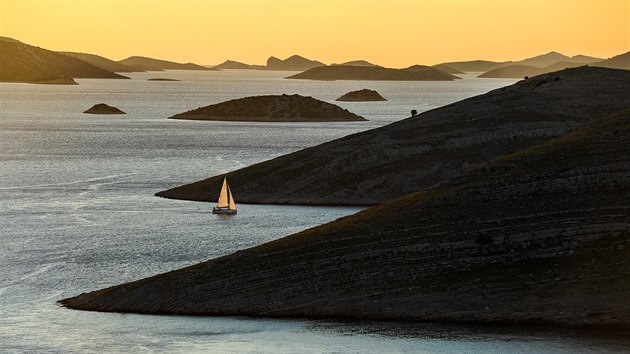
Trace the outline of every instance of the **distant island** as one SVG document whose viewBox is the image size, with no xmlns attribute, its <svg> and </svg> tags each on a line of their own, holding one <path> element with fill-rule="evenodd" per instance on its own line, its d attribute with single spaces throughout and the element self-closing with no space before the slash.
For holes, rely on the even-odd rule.
<svg viewBox="0 0 630 354">
<path fill-rule="evenodd" d="M 117 108 L 103 103 L 98 103 L 100 104 L 97 104 L 82 113 L 89 114 L 124 114 L 126 113 Z"/>
<path fill-rule="evenodd" d="M 172 116 L 168 119 L 203 120 L 230 121 L 286 122 L 325 122 L 348 121 L 365 121 L 366 119 L 338 106 L 309 97 L 285 94 L 281 95 L 256 96 L 241 98 L 203 107 Z"/>
<path fill-rule="evenodd" d="M 72 78 L 96 78 L 129 79 L 126 77 L 109 71 L 72 57 L 23 43 L 14 39 L 0 36 L 0 82 L 44 83 L 51 84 L 76 84 Z"/>
<path fill-rule="evenodd" d="M 131 67 L 107 58 L 93 54 L 86 53 L 72 52 L 57 52 L 60 54 L 70 56 L 88 63 L 106 70 L 113 72 L 136 72 L 143 71 L 136 68 Z"/>
<path fill-rule="evenodd" d="M 266 66 L 262 65 L 253 65 L 247 64 L 240 62 L 231 60 L 227 60 L 219 65 L 213 66 L 213 68 L 222 70 L 227 69 L 237 69 L 244 70 L 242 69 L 253 70 L 262 70 L 266 69 Z"/>
<path fill-rule="evenodd" d="M 630 326 L 630 259 L 628 255 L 630 248 L 630 166 L 627 155 L 630 150 L 630 102 L 625 95 L 630 85 L 630 71 L 582 67 L 533 78 L 369 132 L 361 133 L 251 166 L 261 172 L 252 178 L 264 178 L 265 171 L 277 178 L 276 183 L 260 182 L 277 189 L 293 189 L 279 167 L 288 155 L 295 157 L 289 171 L 300 176 L 300 188 L 351 188 L 353 184 L 395 189 L 396 177 L 428 169 L 460 169 L 457 173 L 439 176 L 440 182 L 416 187 L 416 191 L 352 215 L 276 240 L 178 270 L 60 300 L 61 304 L 73 309 L 154 314 L 288 317 L 424 321 L 496 324 L 586 326 L 628 330 Z M 367 167 L 380 153 L 387 169 L 396 169 L 397 173 L 375 182 L 380 171 Z M 326 175 L 337 175 L 337 180 L 310 185 Z M 325 160 L 318 160 L 312 151 L 320 148 L 327 151 Z M 411 158 L 416 150 L 425 150 L 425 157 L 418 160 Z M 301 178 L 316 171 L 323 171 L 307 181 Z M 347 141 L 352 149 L 342 149 L 339 141 Z M 418 132 L 423 145 L 411 142 Z M 243 186 L 236 182 L 239 201 Z M 334 167 L 347 165 L 346 174 Z M 392 144 L 383 141 L 397 141 L 398 154 Z M 463 161 L 470 163 L 462 172 Z M 485 163 L 474 163 L 480 156 Z M 432 167 L 424 161 L 434 159 Z M 404 170 L 392 164 L 408 166 Z"/>
<path fill-rule="evenodd" d="M 179 63 L 163 60 L 139 56 L 133 56 L 122 60 L 118 62 L 138 71 L 152 71 L 175 70 L 195 70 L 210 71 L 214 70 L 218 71 L 218 69 L 205 67 L 194 63 Z"/>
<path fill-rule="evenodd" d="M 266 66 L 265 70 L 273 70 L 296 71 L 300 71 L 307 70 L 312 68 L 326 65 L 318 61 L 312 60 L 302 57 L 298 55 L 294 55 L 286 59 L 282 60 L 272 56 L 267 60 Z"/>
<path fill-rule="evenodd" d="M 396 69 L 377 67 L 343 66 L 325 66 L 313 68 L 298 74 L 287 77 L 287 79 L 329 80 L 377 80 L 400 81 L 451 81 L 457 78 L 455 76 L 434 68 L 426 66 L 415 66 L 404 69 Z"/>
<path fill-rule="evenodd" d="M 388 101 L 376 91 L 367 89 L 361 89 L 363 90 L 352 91 L 345 94 L 336 99 L 336 101 Z"/>
</svg>

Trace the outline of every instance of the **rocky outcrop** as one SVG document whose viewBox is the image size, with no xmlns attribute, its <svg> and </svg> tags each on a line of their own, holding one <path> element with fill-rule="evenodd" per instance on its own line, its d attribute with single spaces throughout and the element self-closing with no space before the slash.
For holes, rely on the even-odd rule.
<svg viewBox="0 0 630 354">
<path fill-rule="evenodd" d="M 203 71 L 214 70 L 218 71 L 220 69 L 209 68 L 193 63 L 179 63 L 163 60 L 139 56 L 134 56 L 121 60 L 117 62 L 139 71 L 152 71 L 175 70 L 201 70 Z"/>
<path fill-rule="evenodd" d="M 267 61 L 265 69 L 270 70 L 300 71 L 307 70 L 312 68 L 326 65 L 318 61 L 312 60 L 302 57 L 298 55 L 294 55 L 284 60 L 282 60 L 272 56 Z"/>
<path fill-rule="evenodd" d="M 361 89 L 363 90 L 352 91 L 345 94 L 336 99 L 336 101 L 388 101 L 376 91 L 367 89 Z"/>
<path fill-rule="evenodd" d="M 376 80 L 399 81 L 451 81 L 457 78 L 453 75 L 447 73 L 427 66 L 421 66 L 417 65 L 406 69 L 397 69 L 377 67 L 339 66 L 331 66 L 317 67 L 292 76 L 287 77 L 287 79 L 297 79 L 320 80 L 330 81 L 335 80 Z"/>
<path fill-rule="evenodd" d="M 100 103 L 95 105 L 89 109 L 83 112 L 83 113 L 88 114 L 124 114 L 126 113 L 117 108 L 103 103 Z"/>
<path fill-rule="evenodd" d="M 597 118 L 630 107 L 626 92 L 630 92 L 630 71 L 588 67 L 579 67 L 533 78 L 440 108 L 379 128 L 352 135 L 231 172 L 227 174 L 238 200 L 247 203 L 326 204 L 370 205 L 377 204 L 429 187 L 442 180 L 456 176 L 472 166 L 535 145 L 566 133 Z M 169 198 L 205 201 L 218 194 L 223 179 L 221 175 L 161 192 L 156 195 Z"/>
<path fill-rule="evenodd" d="M 179 270 L 63 300 L 62 305 L 74 309 L 162 314 L 276 316 L 519 324 L 544 324 L 630 328 L 630 121 L 630 111 L 625 111 L 562 137 L 496 160 L 434 187 L 285 238 Z"/>
<path fill-rule="evenodd" d="M 292 122 L 324 122 L 347 121 L 365 121 L 366 119 L 338 106 L 309 97 L 285 94 L 281 95 L 255 96 L 232 100 L 200 108 L 172 116 L 168 119 L 205 120 L 234 121 Z"/>
<path fill-rule="evenodd" d="M 33 46 L 14 40 L 0 40 L 0 82 L 48 83 L 58 83 L 62 81 L 65 85 L 70 83 L 69 78 L 104 78 L 129 79 L 126 77 L 101 68 L 75 58 L 64 55 L 48 50 Z"/>
</svg>

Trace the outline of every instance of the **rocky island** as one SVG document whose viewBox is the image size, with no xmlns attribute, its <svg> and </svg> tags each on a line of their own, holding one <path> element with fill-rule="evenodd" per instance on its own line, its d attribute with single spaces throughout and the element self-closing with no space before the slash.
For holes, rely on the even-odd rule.
<svg viewBox="0 0 630 354">
<path fill-rule="evenodd" d="M 62 300 L 64 306 L 75 309 L 156 314 L 342 318 L 534 325 L 598 326 L 630 329 L 630 163 L 630 109 L 605 118 L 592 120 L 584 127 L 563 136 L 487 163 L 433 187 L 335 221 L 274 241 L 182 269 Z"/>
<path fill-rule="evenodd" d="M 426 66 L 416 66 L 404 69 L 396 69 L 373 66 L 354 66 L 336 65 L 334 66 L 328 66 L 316 67 L 295 75 L 287 77 L 287 79 L 328 80 L 326 81 L 339 80 L 376 80 L 399 81 L 451 81 L 458 78 L 441 70 Z"/>
<path fill-rule="evenodd" d="M 376 91 L 367 89 L 361 89 L 363 90 L 352 91 L 345 94 L 336 99 L 336 101 L 388 101 Z"/>
<path fill-rule="evenodd" d="M 411 117 L 383 127 L 355 134 L 228 173 L 228 179 L 238 187 L 238 200 L 245 203 L 267 203 L 323 205 L 328 204 L 369 205 L 378 204 L 431 186 L 445 179 L 454 177 L 473 166 L 558 137 L 593 120 L 630 107 L 626 92 L 630 92 L 630 71 L 590 67 L 578 67 L 523 80 L 515 84 Z M 222 175 L 159 192 L 158 196 L 177 199 L 205 201 L 218 193 L 223 177 Z"/>
<path fill-rule="evenodd" d="M 75 58 L 106 70 L 113 72 L 137 72 L 142 70 L 134 68 L 128 66 L 123 64 L 98 55 L 86 53 L 76 52 L 58 52 L 58 53 Z"/>
<path fill-rule="evenodd" d="M 365 121 L 366 119 L 338 106 L 314 98 L 297 95 L 286 95 L 255 96 L 237 99 L 203 107 L 172 116 L 168 119 L 202 120 L 239 121 L 282 122 L 325 122 L 348 121 Z"/>
<path fill-rule="evenodd" d="M 103 103 L 100 103 L 95 105 L 89 109 L 83 112 L 83 113 L 88 114 L 127 114 L 121 110 L 117 108 Z"/>
</svg>

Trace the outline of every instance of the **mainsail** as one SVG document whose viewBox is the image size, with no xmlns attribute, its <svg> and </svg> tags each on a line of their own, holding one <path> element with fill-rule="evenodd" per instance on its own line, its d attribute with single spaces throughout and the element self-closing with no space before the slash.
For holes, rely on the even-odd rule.
<svg viewBox="0 0 630 354">
<path fill-rule="evenodd" d="M 220 193 L 217 205 L 217 208 L 225 208 L 229 206 L 228 196 L 229 194 L 226 178 L 224 178 L 223 184 Z"/>
<path fill-rule="evenodd" d="M 226 208 L 230 210 L 236 210 L 236 205 L 229 186 L 225 177 L 224 179 L 217 204 L 216 208 Z"/>
</svg>

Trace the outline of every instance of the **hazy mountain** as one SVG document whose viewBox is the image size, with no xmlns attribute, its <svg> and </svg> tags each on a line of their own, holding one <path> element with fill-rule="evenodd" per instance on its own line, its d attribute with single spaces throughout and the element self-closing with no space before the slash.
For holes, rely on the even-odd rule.
<svg viewBox="0 0 630 354">
<path fill-rule="evenodd" d="M 478 76 L 480 78 L 523 78 L 527 76 L 533 76 L 541 74 L 545 72 L 543 69 L 537 67 L 524 65 L 513 64 L 493 69 Z"/>
<path fill-rule="evenodd" d="M 535 145 L 568 132 L 594 119 L 630 107 L 627 94 L 630 90 L 630 71 L 588 67 L 579 67 L 528 79 L 507 87 L 420 114 L 386 126 L 355 134 L 228 173 L 237 200 L 248 203 L 322 204 L 378 204 L 429 187 L 442 180 L 456 176 L 471 166 Z M 168 198 L 207 201 L 218 195 L 223 175 L 157 193 Z"/>
<path fill-rule="evenodd" d="M 267 67 L 260 65 L 252 65 L 243 63 L 236 61 L 228 60 L 218 65 L 212 67 L 218 69 L 264 69 Z"/>
<path fill-rule="evenodd" d="M 80 60 L 48 50 L 30 45 L 5 37 L 0 42 L 0 81 L 6 82 L 49 83 L 74 83 L 70 78 L 112 78 L 123 79 L 127 77 L 112 72 L 90 64 Z"/>
<path fill-rule="evenodd" d="M 134 56 L 121 60 L 118 62 L 136 70 L 145 71 L 179 70 L 219 70 L 217 69 L 209 68 L 193 63 L 180 63 L 139 56 Z"/>
<path fill-rule="evenodd" d="M 456 75 L 458 74 L 462 74 L 465 72 L 456 69 L 452 67 L 445 64 L 439 64 L 431 66 L 437 69 L 441 70 L 450 74 Z"/>
<path fill-rule="evenodd" d="M 57 53 L 65 55 L 70 56 L 88 63 L 106 70 L 114 72 L 135 72 L 140 70 L 128 66 L 118 62 L 108 59 L 104 57 L 92 54 L 75 52 L 65 52 L 61 51 Z"/>
<path fill-rule="evenodd" d="M 548 53 L 525 59 L 514 63 L 518 65 L 538 67 L 540 68 L 560 62 L 570 62 L 571 58 L 560 53 L 552 51 Z"/>
<path fill-rule="evenodd" d="M 317 67 L 292 76 L 287 77 L 287 79 L 331 80 L 378 80 L 401 81 L 449 81 L 458 78 L 440 70 L 425 66 L 416 66 L 405 69 L 396 69 L 377 67 L 345 66 L 337 65 L 339 66 L 329 66 Z"/>
<path fill-rule="evenodd" d="M 299 71 L 307 70 L 312 68 L 326 65 L 318 61 L 312 60 L 302 57 L 298 55 L 294 55 L 284 60 L 282 60 L 272 56 L 267 60 L 266 69 L 271 70 Z"/>
<path fill-rule="evenodd" d="M 619 69 L 630 70 L 630 52 L 627 52 L 597 63 L 592 65 L 601 67 L 614 68 Z"/>
<path fill-rule="evenodd" d="M 630 246 L 630 111 L 626 110 L 603 120 L 592 120 L 590 125 L 564 136 L 495 160 L 431 188 L 290 236 L 179 270 L 63 300 L 64 306 L 86 310 L 163 314 L 338 318 L 523 324 L 557 324 L 575 326 L 630 327 L 630 260 L 628 253 Z M 597 110 L 599 105 L 589 106 L 591 101 L 583 104 L 583 116 Z M 532 111 L 529 120 L 545 121 L 549 116 Z M 539 107 L 549 103 L 544 94 L 537 97 Z M 562 85 L 569 93 L 578 87 Z M 575 94 L 582 97 L 583 91 L 577 88 Z"/>
</svg>

